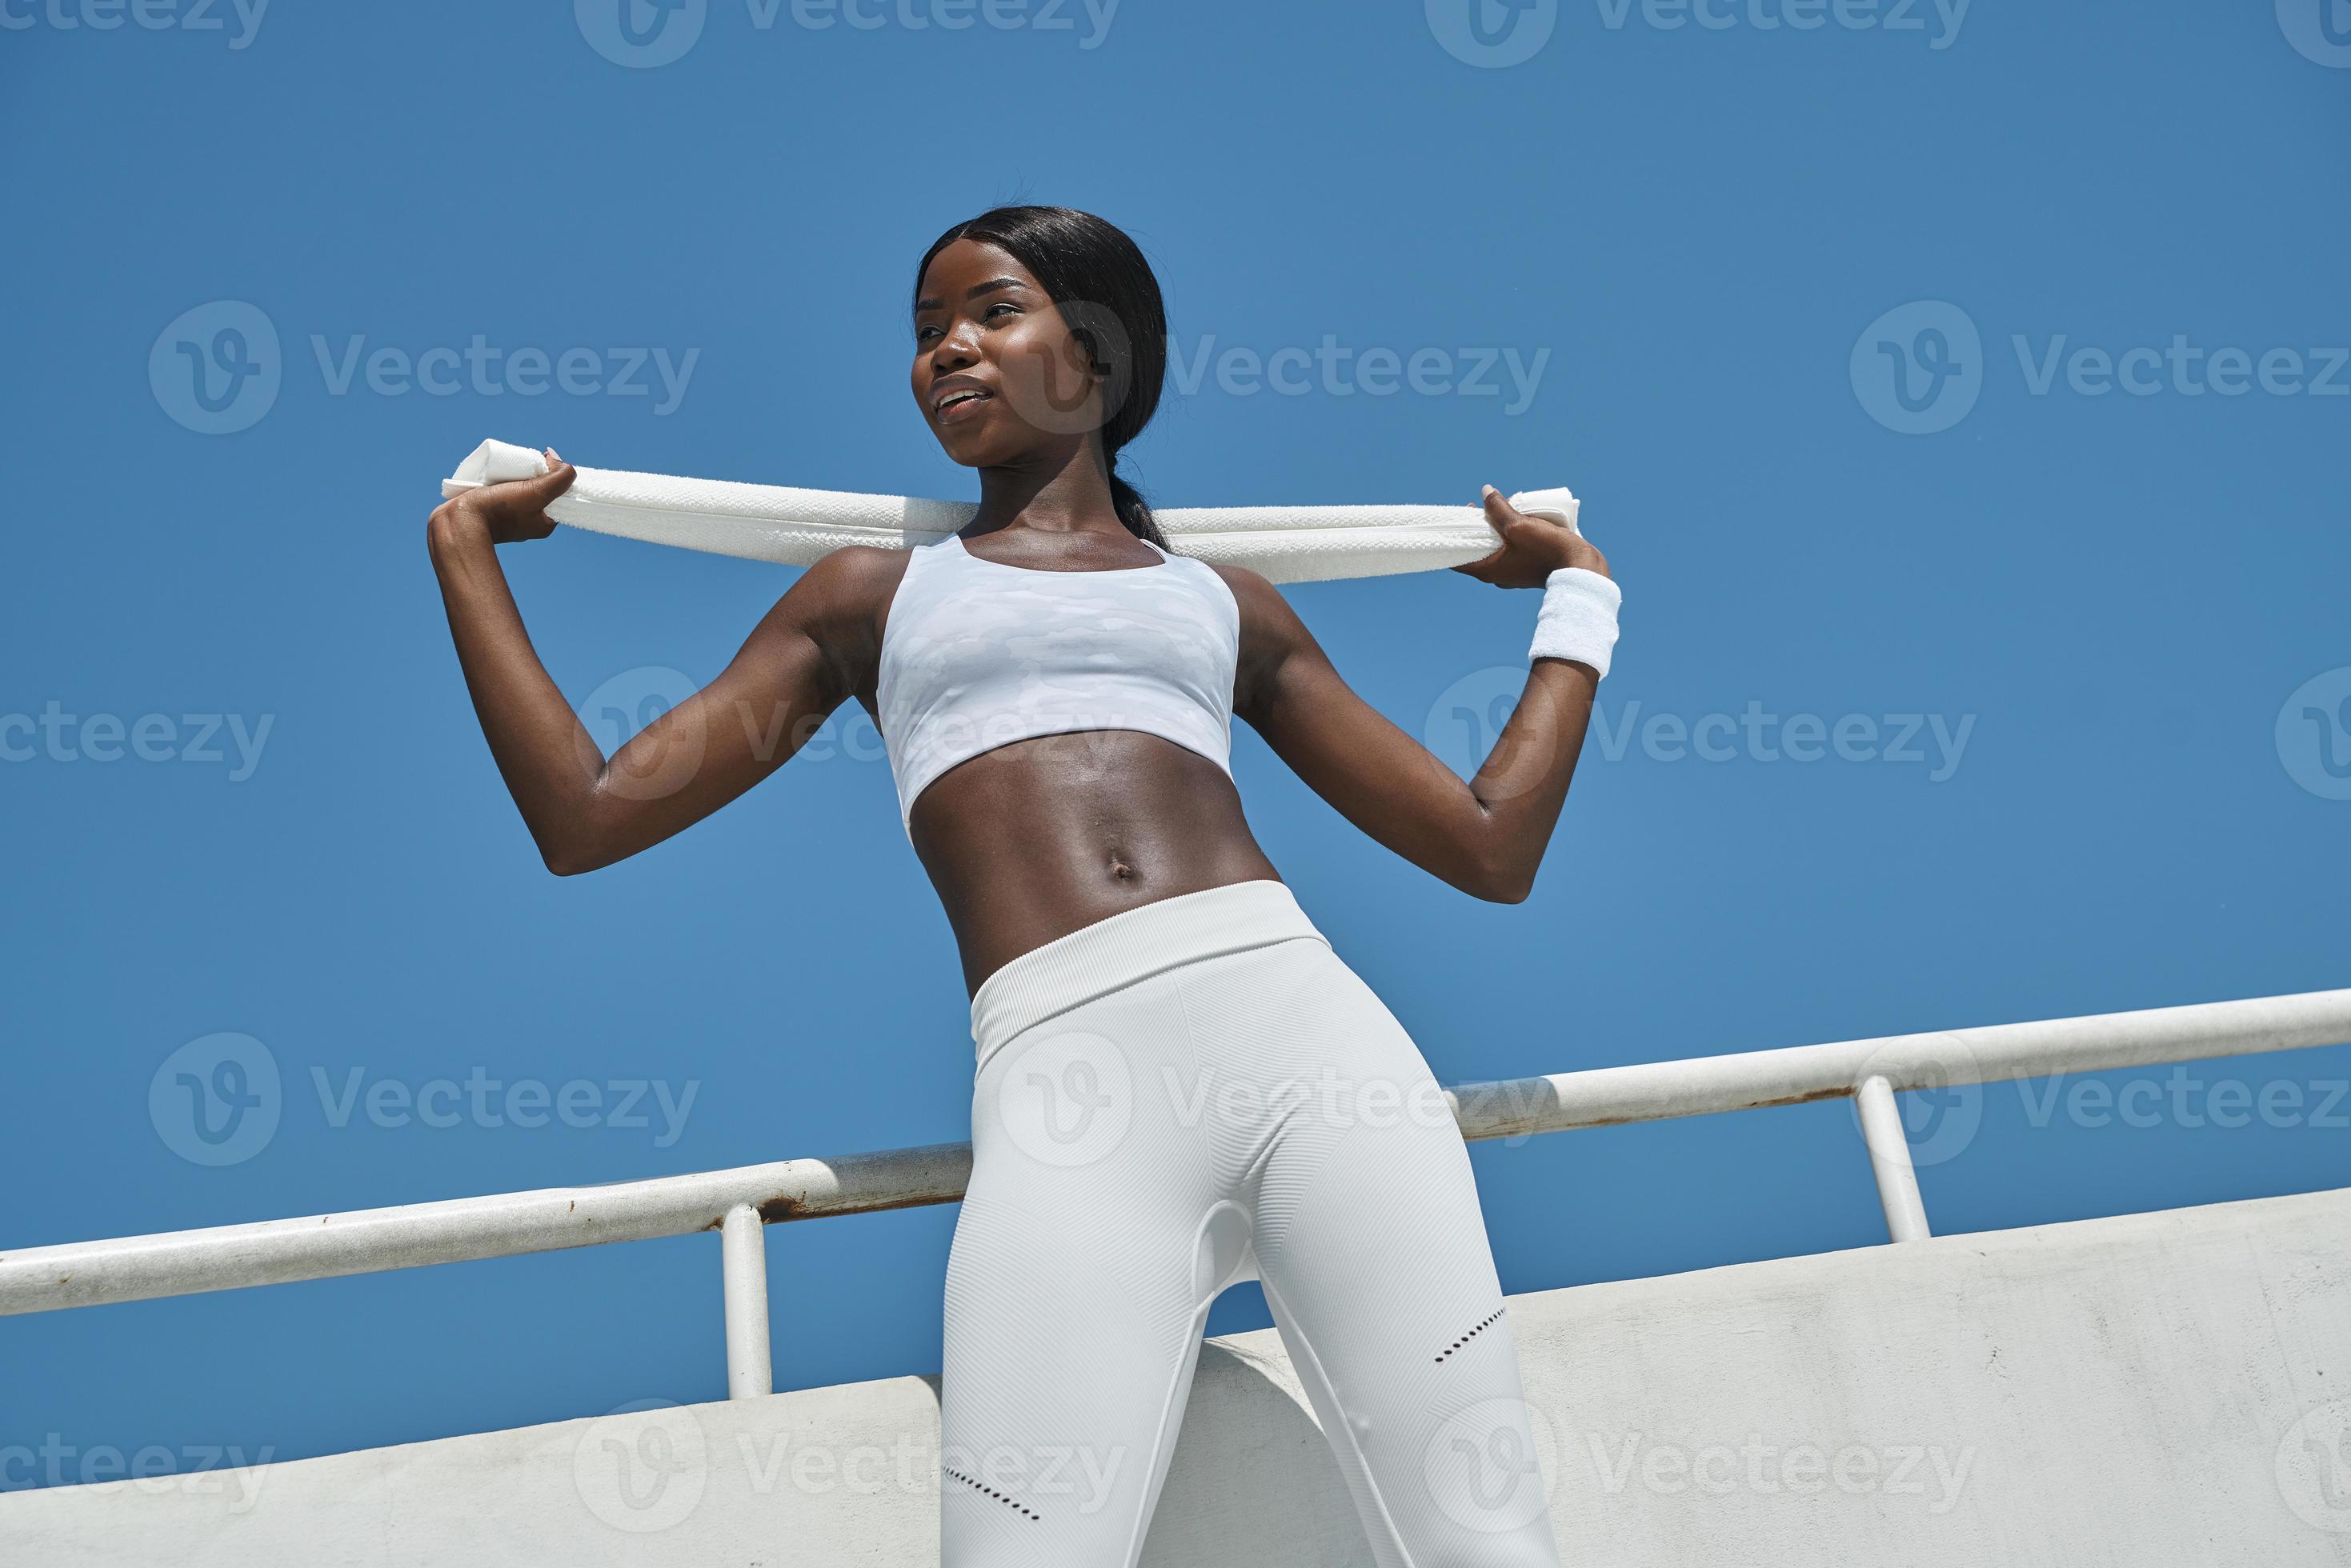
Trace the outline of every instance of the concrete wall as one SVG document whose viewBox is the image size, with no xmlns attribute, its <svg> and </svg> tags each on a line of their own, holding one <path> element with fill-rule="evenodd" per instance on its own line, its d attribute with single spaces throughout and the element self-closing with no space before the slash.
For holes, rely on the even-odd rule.
<svg viewBox="0 0 2351 1568">
<path fill-rule="evenodd" d="M 1619 1568 L 1848 1563 L 1927 1568 L 2351 1565 L 2351 1189 L 1767 1262 L 1512 1298 L 1511 1307 L 1563 1559 Z M 690 1563 L 701 1568 L 936 1563 L 936 1379 L 905 1377 L 727 1404 L 670 1407 L 277 1465 L 201 1494 L 182 1481 L 0 1495 L 0 1563 L 45 1568 L 166 1563 L 224 1568 Z M 1271 1331 L 1213 1341 L 1205 1355 L 1144 1563 L 1233 1568 L 1333 1568 L 1371 1563 L 1336 1471 Z"/>
</svg>

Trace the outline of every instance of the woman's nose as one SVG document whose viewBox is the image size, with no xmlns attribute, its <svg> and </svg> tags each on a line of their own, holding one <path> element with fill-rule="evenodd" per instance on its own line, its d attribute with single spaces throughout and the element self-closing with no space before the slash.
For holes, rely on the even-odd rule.
<svg viewBox="0 0 2351 1568">
<path fill-rule="evenodd" d="M 934 347 L 933 353 L 935 364 L 946 368 L 953 368 L 972 362 L 977 356 L 978 335 L 976 324 L 964 319 L 951 325 Z"/>
</svg>

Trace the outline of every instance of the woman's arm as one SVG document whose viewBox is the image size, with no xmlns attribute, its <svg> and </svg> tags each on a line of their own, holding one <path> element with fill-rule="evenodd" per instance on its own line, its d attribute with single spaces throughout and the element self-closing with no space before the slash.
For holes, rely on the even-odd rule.
<svg viewBox="0 0 2351 1568">
<path fill-rule="evenodd" d="M 754 628 L 723 674 L 605 757 L 538 659 L 496 558 L 497 544 L 545 537 L 555 526 L 543 511 L 571 482 L 574 471 L 549 452 L 550 472 L 538 478 L 482 487 L 445 503 L 431 514 L 427 539 L 465 679 L 495 761 L 549 871 L 569 876 L 611 864 L 678 833 L 742 794 L 790 758 L 838 704 L 861 689 L 862 607 L 869 602 L 876 563 L 849 558 L 887 554 L 863 550 L 841 551 L 809 568 Z"/>
<path fill-rule="evenodd" d="M 1524 901 L 1563 805 L 1586 732 L 1600 673 L 1590 664 L 1561 658 L 1535 657 L 1520 701 L 1475 777 L 1468 783 L 1349 688 L 1283 597 L 1255 572 L 1227 571 L 1243 607 L 1244 650 L 1236 709 L 1308 785 L 1374 840 L 1461 890 L 1493 902 Z M 1502 550 L 1458 569 L 1499 587 L 1541 587 L 1552 570 L 1571 566 L 1607 575 L 1605 557 L 1573 531 L 1547 520 L 1525 517 L 1490 488 L 1486 497 L 1487 516 L 1505 540 Z"/>
</svg>

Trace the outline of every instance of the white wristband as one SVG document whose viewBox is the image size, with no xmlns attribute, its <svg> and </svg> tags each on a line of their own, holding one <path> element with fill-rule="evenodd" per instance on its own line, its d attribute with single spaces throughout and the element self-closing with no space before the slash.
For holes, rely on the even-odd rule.
<svg viewBox="0 0 2351 1568">
<path fill-rule="evenodd" d="M 1541 657 L 1555 657 L 1591 665 L 1601 678 L 1609 672 L 1612 649 L 1617 639 L 1621 590 L 1610 578 L 1583 567 L 1561 567 L 1549 574 L 1538 623 L 1529 655 L 1530 660 Z"/>
</svg>

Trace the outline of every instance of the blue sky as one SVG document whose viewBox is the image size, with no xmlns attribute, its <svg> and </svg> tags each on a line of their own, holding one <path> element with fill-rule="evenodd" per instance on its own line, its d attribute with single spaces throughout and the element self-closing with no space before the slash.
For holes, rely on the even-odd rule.
<svg viewBox="0 0 2351 1568">
<path fill-rule="evenodd" d="M 483 436 L 554 446 L 581 463 L 857 490 L 968 496 L 906 395 L 910 267 L 946 224 L 1004 198 L 1085 206 L 1131 229 L 1161 271 L 1184 375 L 1132 457 L 1164 504 L 1475 500 L 1479 486 L 1573 486 L 1625 590 L 1624 635 L 1566 818 L 1528 903 L 1479 905 L 1363 839 L 1237 725 L 1235 764 L 1259 841 L 1448 1082 L 2343 985 L 2351 912 L 2351 651 L 2346 452 L 2351 16 L 2313 0 L 2161 13 L 2017 4 L 1547 1 L 1516 15 L 1448 0 L 1353 7 L 695 0 L 667 15 L 603 5 L 209 6 L 0 0 L 16 374 L 0 379 L 12 452 L 0 773 L 10 864 L 6 1247 L 949 1141 L 967 1135 L 971 1042 L 949 931 L 904 839 L 870 729 L 638 860 L 569 881 L 542 871 L 466 705 L 422 538 L 438 480 Z M 57 1449 L 0 1485 L 84 1479 L 94 1450 L 328 1452 L 724 1394 L 716 1241 L 701 1238 L 0 1321 L 0 1448 Z M 1850 1111 L 1832 1104 L 1473 1148 L 1499 1266 L 1513 1292 L 1876 1242 L 1885 1235 Z M 2333 1187 L 2351 1177 L 2351 1050 L 2140 1073 L 2131 1116 L 2070 1084 L 1988 1090 L 1973 1141 L 1921 1173 L 1937 1227 L 1973 1231 Z M 537 645 L 568 696 L 600 711 L 715 676 L 789 572 L 569 532 L 503 556 Z M 771 1229 L 779 1387 L 935 1371 L 951 1207 Z M 1442 574 L 1289 590 L 1355 688 L 1466 768 L 1477 750 L 1458 719 L 1515 689 L 1537 602 Z M 275 1129 L 221 1165 L 170 1114 L 174 1054 L 226 1033 L 277 1072 Z M 573 1094 L 577 1126 L 371 1112 L 471 1076 Z M 1212 1333 L 1269 1322 L 1249 1285 L 1219 1303 Z"/>
</svg>

